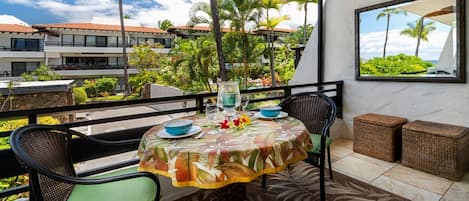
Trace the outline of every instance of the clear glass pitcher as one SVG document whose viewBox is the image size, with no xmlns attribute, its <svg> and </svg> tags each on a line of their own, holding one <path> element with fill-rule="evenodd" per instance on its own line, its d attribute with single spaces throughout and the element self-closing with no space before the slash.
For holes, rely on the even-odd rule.
<svg viewBox="0 0 469 201">
<path fill-rule="evenodd" d="M 235 108 L 239 107 L 241 103 L 241 97 L 239 87 L 239 82 L 235 81 L 231 81 L 227 82 L 221 82 L 218 84 L 218 88 L 217 105 L 218 107 L 223 109 L 224 113 L 228 116 L 233 115 L 234 117 L 236 110 L 235 112 Z"/>
</svg>

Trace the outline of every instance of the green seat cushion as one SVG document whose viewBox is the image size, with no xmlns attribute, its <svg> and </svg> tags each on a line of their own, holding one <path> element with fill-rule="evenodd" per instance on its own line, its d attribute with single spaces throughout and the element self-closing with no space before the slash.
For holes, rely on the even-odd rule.
<svg viewBox="0 0 469 201">
<path fill-rule="evenodd" d="M 157 187 L 155 183 L 150 178 L 146 177 L 136 177 L 138 178 L 124 180 L 102 184 L 90 185 L 75 185 L 70 196 L 69 195 L 68 201 L 153 201 L 155 198 Z M 126 174 L 133 173 L 137 172 L 137 167 L 132 167 L 115 171 L 97 176 L 89 177 L 92 178 L 102 178 Z"/>
<path fill-rule="evenodd" d="M 321 135 L 314 134 L 310 134 L 310 139 L 312 140 L 313 148 L 310 150 L 308 152 L 316 154 L 320 153 L 321 149 L 320 141 L 321 139 Z M 332 141 L 331 138 L 327 137 L 326 138 L 326 147 L 329 147 Z"/>
</svg>

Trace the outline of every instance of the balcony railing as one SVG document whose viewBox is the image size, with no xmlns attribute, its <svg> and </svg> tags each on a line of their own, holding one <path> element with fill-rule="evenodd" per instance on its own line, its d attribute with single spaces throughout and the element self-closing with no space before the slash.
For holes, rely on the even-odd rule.
<svg viewBox="0 0 469 201">
<path fill-rule="evenodd" d="M 16 48 L 4 47 L 0 46 L 0 51 L 13 51 L 24 52 L 22 51 L 30 52 L 37 51 L 35 52 L 43 51 L 43 48 Z"/>
<path fill-rule="evenodd" d="M 86 45 L 85 43 L 77 42 L 71 42 L 53 41 L 46 41 L 45 44 L 47 46 L 54 46 L 73 47 L 108 47 L 112 48 L 123 47 L 123 44 L 121 43 L 111 43 L 99 45 L 100 44 L 94 45 Z M 171 45 L 161 44 L 161 43 L 155 43 L 154 48 L 161 48 L 161 45 L 165 48 L 171 48 Z M 127 47 L 131 48 L 132 47 L 139 44 L 133 43 L 129 44 L 127 44 Z M 156 44 L 157 44 L 159 45 L 157 46 Z"/>
<path fill-rule="evenodd" d="M 195 107 L 190 107 L 178 109 L 137 114 L 73 122 L 61 124 L 63 126 L 70 128 L 130 120 L 173 114 L 188 112 L 203 112 L 205 108 L 204 104 L 205 100 L 212 97 L 216 97 L 217 93 L 199 94 L 138 100 L 128 101 L 122 101 L 94 104 L 37 109 L 17 111 L 0 112 L 0 119 L 20 117 L 27 117 L 29 124 L 37 124 L 38 116 L 56 114 L 67 114 L 80 112 L 132 107 L 147 105 L 164 104 L 170 102 L 174 102 L 195 101 Z M 134 139 L 137 143 L 123 147 L 113 147 L 94 149 L 93 144 L 89 144 L 82 140 L 78 139 L 74 139 L 72 157 L 76 163 L 136 150 L 138 146 L 138 141 L 142 136 L 151 126 L 123 130 L 97 134 L 93 136 L 101 139 L 114 140 Z M 250 103 L 255 103 L 274 100 L 280 100 L 291 95 L 296 90 L 301 89 L 310 88 L 319 93 L 323 93 L 330 97 L 335 101 L 338 110 L 337 117 L 342 118 L 342 101 L 343 81 L 308 84 L 249 90 L 244 90 L 240 92 L 243 94 L 251 94 L 268 93 L 272 95 L 266 98 L 250 100 Z M 0 179 L 21 175 L 27 173 L 16 160 L 12 149 L 0 150 L 0 164 L 2 164 L 2 170 L 0 173 Z M 134 159 L 96 169 L 78 173 L 79 176 L 88 176 L 139 163 L 138 159 Z M 28 191 L 30 186 L 25 185 L 4 190 L 0 192 L 0 198 L 6 197 Z M 10 132 L 0 132 L 0 137 L 7 137 L 12 133 Z"/>
<path fill-rule="evenodd" d="M 108 70 L 123 69 L 123 66 L 121 65 L 93 65 L 75 64 L 65 64 L 61 65 L 53 66 L 50 67 L 54 70 Z"/>
</svg>

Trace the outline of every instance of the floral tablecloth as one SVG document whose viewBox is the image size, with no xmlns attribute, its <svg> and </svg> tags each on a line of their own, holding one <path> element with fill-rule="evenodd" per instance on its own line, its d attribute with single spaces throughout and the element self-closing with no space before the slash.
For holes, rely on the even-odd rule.
<svg viewBox="0 0 469 201">
<path fill-rule="evenodd" d="M 221 134 L 213 135 L 206 134 L 201 139 L 188 138 L 168 140 L 158 137 L 155 133 L 165 128 L 156 125 L 145 133 L 139 146 L 138 155 L 140 157 L 139 170 L 153 173 L 170 177 L 174 186 L 180 187 L 189 186 L 207 189 L 220 188 L 231 183 L 242 182 L 249 182 L 263 174 L 275 173 L 282 170 L 289 164 L 306 159 L 308 150 L 313 146 L 303 122 L 291 117 L 275 121 L 254 120 L 251 124 L 242 129 L 228 129 Z M 208 123 L 203 115 L 187 117 L 194 120 L 194 125 L 202 126 L 205 132 L 214 128 L 204 127 Z"/>
</svg>

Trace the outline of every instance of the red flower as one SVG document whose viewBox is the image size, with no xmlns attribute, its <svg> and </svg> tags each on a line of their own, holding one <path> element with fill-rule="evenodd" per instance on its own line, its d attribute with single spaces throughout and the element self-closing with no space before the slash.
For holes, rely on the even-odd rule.
<svg viewBox="0 0 469 201">
<path fill-rule="evenodd" d="M 220 128 L 223 129 L 229 129 L 230 128 L 229 123 L 229 121 L 227 120 L 223 120 L 225 121 L 220 122 Z"/>
<path fill-rule="evenodd" d="M 240 119 L 234 119 L 233 122 L 235 126 L 239 126 L 240 124 Z"/>
</svg>

